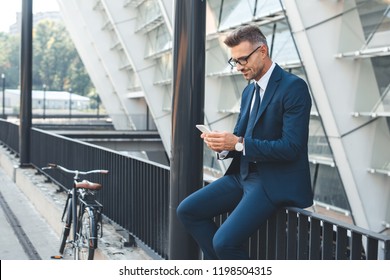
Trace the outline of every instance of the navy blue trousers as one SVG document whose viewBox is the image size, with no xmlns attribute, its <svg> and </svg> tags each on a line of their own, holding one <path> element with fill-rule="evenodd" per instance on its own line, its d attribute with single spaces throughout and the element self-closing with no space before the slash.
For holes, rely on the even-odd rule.
<svg viewBox="0 0 390 280">
<path fill-rule="evenodd" d="M 242 180 L 240 174 L 232 175 L 227 175 L 217 180 L 203 188 L 195 192 L 182 201 L 177 210 L 177 214 L 179 219 L 201 248 L 205 259 L 231 259 L 235 260 L 244 259 L 249 259 L 249 255 L 244 245 L 250 236 L 257 231 L 260 226 L 275 212 L 277 208 L 269 199 L 263 189 L 258 173 L 253 172 L 244 180 Z M 218 228 L 212 217 L 231 211 L 231 213 L 223 224 Z"/>
</svg>

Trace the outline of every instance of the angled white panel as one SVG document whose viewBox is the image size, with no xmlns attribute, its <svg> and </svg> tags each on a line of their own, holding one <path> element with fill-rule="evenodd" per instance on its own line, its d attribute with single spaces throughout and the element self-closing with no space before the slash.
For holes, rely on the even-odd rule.
<svg viewBox="0 0 390 280">
<path fill-rule="evenodd" d="M 116 74 L 113 70 L 113 64 L 116 58 L 110 49 L 111 46 L 108 43 L 108 34 L 102 31 L 102 25 L 100 17 L 95 14 L 93 8 L 96 2 L 92 0 L 79 1 L 73 0 L 58 0 L 59 6 L 68 30 L 84 63 L 102 101 L 107 111 L 111 118 L 116 129 L 130 129 L 134 127 L 133 123 L 130 121 L 127 107 L 122 97 L 118 94 L 117 81 L 115 80 Z"/>
</svg>

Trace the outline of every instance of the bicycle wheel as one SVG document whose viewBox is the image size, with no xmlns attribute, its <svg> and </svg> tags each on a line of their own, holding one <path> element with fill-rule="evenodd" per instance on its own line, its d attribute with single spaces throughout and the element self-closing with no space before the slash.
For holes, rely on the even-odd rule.
<svg viewBox="0 0 390 280">
<path fill-rule="evenodd" d="M 89 207 L 86 207 L 83 212 L 79 225 L 78 233 L 77 248 L 78 259 L 83 260 L 93 260 L 94 256 L 95 249 L 97 244 L 97 227 L 93 210 Z"/>
<path fill-rule="evenodd" d="M 66 215 L 64 226 L 61 235 L 60 242 L 60 246 L 59 253 L 62 255 L 64 253 L 64 249 L 66 244 L 66 239 L 67 241 L 70 232 L 72 220 L 72 204 L 71 199 L 67 199 L 66 212 L 67 210 Z"/>
</svg>

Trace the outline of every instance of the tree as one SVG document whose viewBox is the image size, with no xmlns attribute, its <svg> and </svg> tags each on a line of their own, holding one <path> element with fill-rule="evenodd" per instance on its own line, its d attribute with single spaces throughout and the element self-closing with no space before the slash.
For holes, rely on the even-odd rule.
<svg viewBox="0 0 390 280">
<path fill-rule="evenodd" d="M 64 25 L 59 22 L 46 20 L 39 23 L 36 28 L 34 35 L 34 68 L 35 78 L 33 84 L 38 87 L 45 83 L 51 90 L 68 90 L 71 88 L 73 92 L 80 94 L 85 95 L 91 90 L 92 84 L 89 77 L 69 35 Z"/>
<path fill-rule="evenodd" d="M 58 21 L 48 20 L 43 20 L 36 25 L 33 31 L 33 72 L 32 83 L 33 89 L 42 90 L 44 83 L 49 90 L 57 90 L 59 91 L 72 89 L 73 92 L 83 95 L 86 95 L 93 90 L 93 86 L 90 79 L 70 37 L 63 23 Z M 6 88 L 19 88 L 20 64 L 20 36 L 0 32 L 0 73 L 6 74 Z"/>
<path fill-rule="evenodd" d="M 81 60 L 78 55 L 77 56 L 72 62 L 69 68 L 69 72 L 68 76 L 70 79 L 70 85 L 74 92 L 75 92 L 81 95 L 86 96 L 93 92 L 93 86 L 88 74 Z"/>
<path fill-rule="evenodd" d="M 4 73 L 6 78 L 6 88 L 17 88 L 19 84 L 19 60 L 20 52 L 19 48 L 20 44 L 20 38 L 17 36 L 11 36 L 5 33 L 0 32 L 0 74 Z"/>
</svg>

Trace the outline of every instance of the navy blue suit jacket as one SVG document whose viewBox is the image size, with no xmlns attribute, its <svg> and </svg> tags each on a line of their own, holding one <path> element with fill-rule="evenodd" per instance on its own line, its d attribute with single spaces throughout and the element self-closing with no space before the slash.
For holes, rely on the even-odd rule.
<svg viewBox="0 0 390 280">
<path fill-rule="evenodd" d="M 244 138 L 245 148 L 245 155 L 249 161 L 256 163 L 259 174 L 259 182 L 264 188 L 268 196 L 274 204 L 281 206 L 294 206 L 303 208 L 311 206 L 313 202 L 313 198 L 308 157 L 308 135 L 311 105 L 311 99 L 307 85 L 304 80 L 283 70 L 280 66 L 276 65 L 270 77 L 257 117 L 252 137 Z M 251 83 L 244 90 L 242 94 L 240 113 L 233 133 L 238 136 L 244 136 L 250 111 L 250 106 L 255 84 Z M 233 151 L 227 155 L 233 159 L 225 175 L 239 172 L 242 153 Z"/>
</svg>

